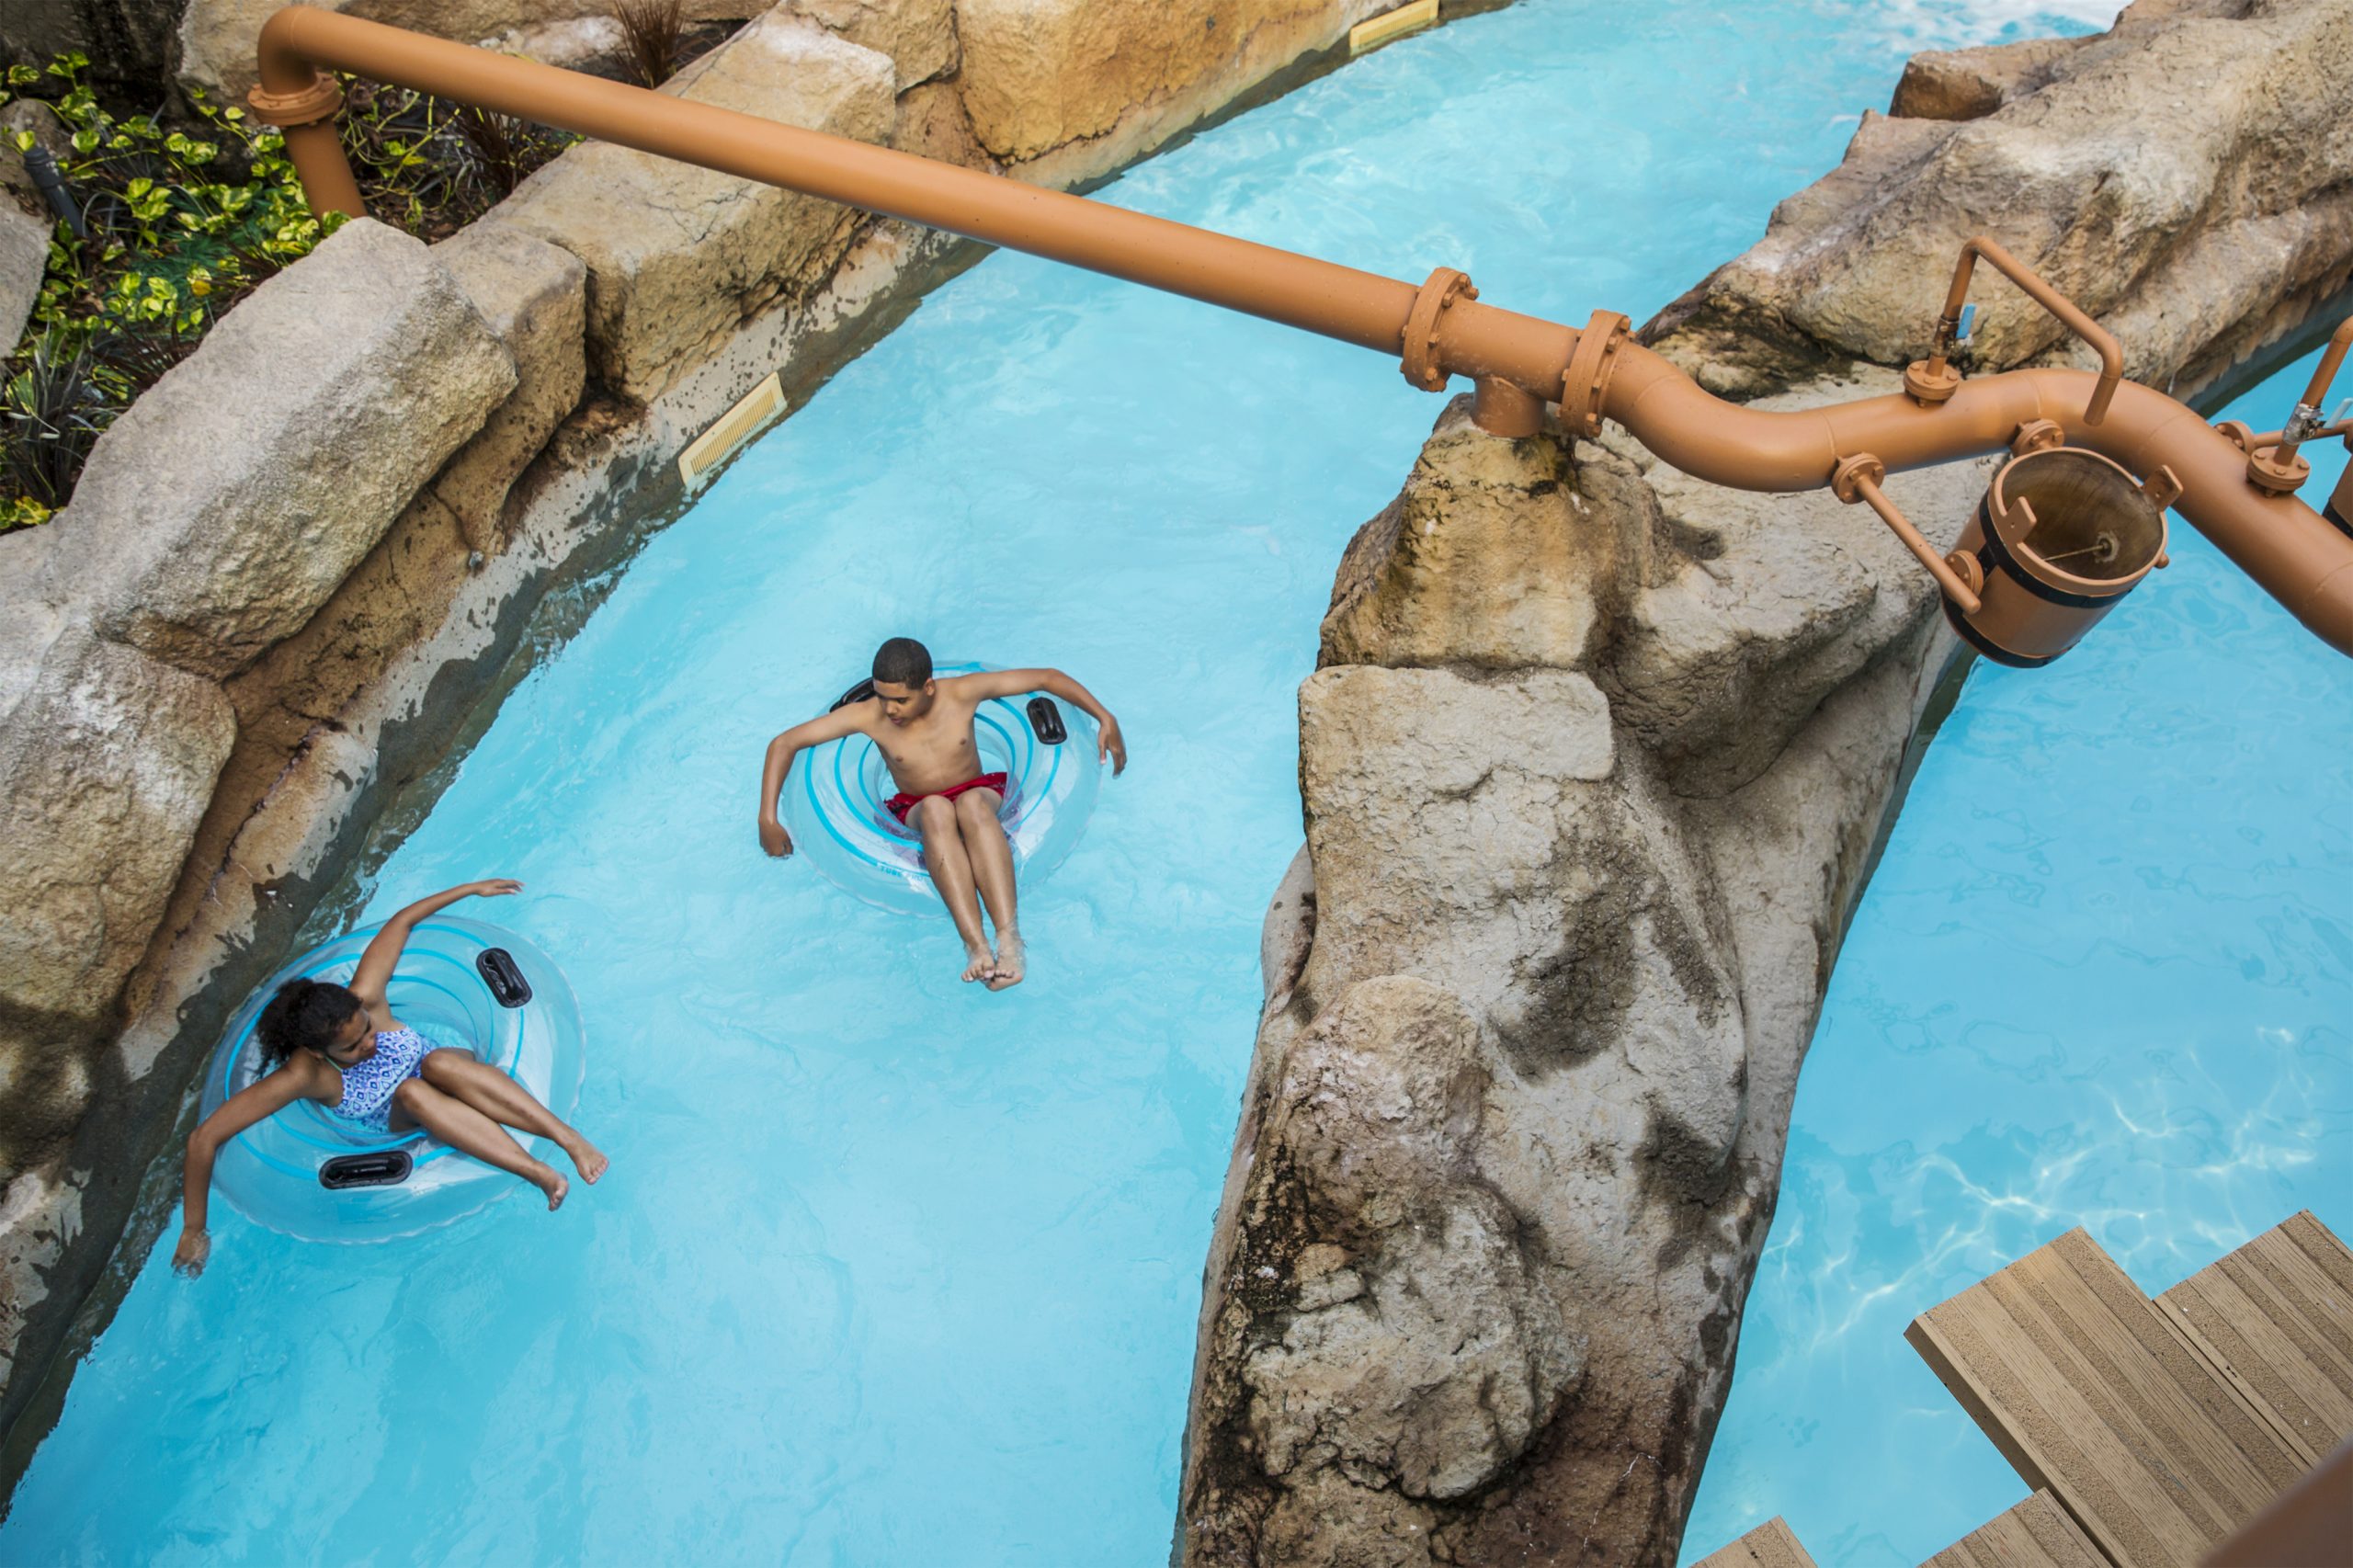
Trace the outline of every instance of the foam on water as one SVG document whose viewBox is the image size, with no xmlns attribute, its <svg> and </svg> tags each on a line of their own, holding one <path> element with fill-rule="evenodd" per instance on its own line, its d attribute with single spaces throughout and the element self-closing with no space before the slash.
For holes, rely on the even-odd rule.
<svg viewBox="0 0 2353 1568">
<path fill-rule="evenodd" d="M 582 631 L 521 685 L 370 892 L 369 915 L 459 879 L 512 873 L 530 891 L 479 911 L 529 934 L 568 968 L 589 1021 L 589 1073 L 578 1116 L 617 1159 L 612 1176 L 551 1219 L 521 1201 L 395 1247 L 324 1248 L 264 1233 L 218 1207 L 212 1270 L 189 1285 L 149 1257 L 14 1498 L 0 1562 L 1147 1563 L 1166 1556 L 1200 1274 L 1256 1013 L 1256 936 L 1266 899 L 1299 841 L 1294 697 L 1346 538 L 1390 500 L 1438 409 L 1375 356 L 1019 257 L 999 255 L 956 281 L 734 466 L 690 514 L 650 542 Z M 1645 315 L 1755 239 L 1774 203 L 1836 163 L 1859 110 L 1884 103 L 1907 48 L 2018 33 L 2011 6 L 1530 0 L 1404 41 L 1199 139 L 1111 187 L 1112 199 L 1415 279 L 1440 262 L 1469 269 L 1491 301 L 1576 323 L 1597 305 Z M 1067 665 L 1126 721 L 1134 756 L 1069 865 L 1025 907 L 1034 979 L 1002 997 L 962 985 L 942 926 L 870 911 L 753 844 L 755 786 L 765 739 L 847 687 L 878 638 L 905 631 L 968 657 Z M 2173 1054 L 2172 1147 L 2289 1152 L 2262 1119 L 2200 1123 L 2196 1074 L 2230 1067 L 2204 1048 Z M 2191 858 L 2148 858 L 2225 890 L 2284 850 L 2271 818 L 2269 847 L 2219 841 Z M 1889 1109 L 1976 1184 L 2007 1191 L 1927 1097 Z M 2302 975 L 2334 949 L 2310 919 L 2280 932 Z M 2184 759 L 2244 744 L 2218 722 L 2174 735 Z M 2036 1046 L 1983 1030 L 1952 1049 L 2037 1060 Z M 1907 1205 L 1966 1196 L 1951 1177 L 1921 1174 Z M 2075 941 L 2112 920 L 2105 906 L 2075 911 Z M 2244 1021 L 2264 981 L 2213 1006 Z M 1967 896 L 1999 904 L 2011 883 L 1980 879 Z"/>
</svg>

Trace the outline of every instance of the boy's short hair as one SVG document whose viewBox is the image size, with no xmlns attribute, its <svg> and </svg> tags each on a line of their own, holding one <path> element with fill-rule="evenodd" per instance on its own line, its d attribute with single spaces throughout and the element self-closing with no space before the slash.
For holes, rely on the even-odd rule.
<svg viewBox="0 0 2353 1568">
<path fill-rule="evenodd" d="M 920 687 L 932 678 L 933 667 L 931 654 L 922 643 L 911 638 L 893 637 L 881 644 L 872 660 L 871 676 L 875 681 L 913 687 Z"/>
</svg>

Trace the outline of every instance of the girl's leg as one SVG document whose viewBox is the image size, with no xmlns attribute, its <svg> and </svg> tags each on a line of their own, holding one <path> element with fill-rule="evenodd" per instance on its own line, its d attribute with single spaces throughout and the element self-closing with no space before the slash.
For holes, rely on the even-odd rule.
<svg viewBox="0 0 2353 1568">
<path fill-rule="evenodd" d="M 420 1066 L 426 1084 L 506 1126 L 546 1137 L 563 1148 L 585 1179 L 593 1185 L 606 1170 L 608 1159 L 574 1129 L 559 1119 L 512 1077 L 463 1051 L 443 1049 L 427 1052 Z"/>
<path fill-rule="evenodd" d="M 478 1109 L 438 1090 L 420 1077 L 404 1082 L 392 1096 L 395 1111 L 442 1142 L 486 1164 L 517 1176 L 546 1192 L 551 1211 L 563 1204 L 569 1182 L 550 1165 L 529 1155 L 504 1129 Z"/>
</svg>

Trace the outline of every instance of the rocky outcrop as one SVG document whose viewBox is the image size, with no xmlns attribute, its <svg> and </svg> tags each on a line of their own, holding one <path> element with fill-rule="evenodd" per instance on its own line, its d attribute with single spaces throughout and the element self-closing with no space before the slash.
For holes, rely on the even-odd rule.
<svg viewBox="0 0 2353 1568">
<path fill-rule="evenodd" d="M 1867 114 L 1840 170 L 1778 209 L 1766 239 L 1665 311 L 1651 330 L 1659 346 L 1717 391 L 1744 394 L 1794 382 L 1849 358 L 1898 365 L 1921 352 L 1961 241 L 1989 232 L 2121 338 L 2133 378 L 2202 382 L 2282 333 L 2343 288 L 2353 236 L 2353 127 L 2342 119 L 2339 66 L 2353 56 L 2353 10 L 2329 0 L 2143 0 L 2110 33 L 2054 54 L 2040 43 L 1964 52 L 1968 72 L 1987 87 L 1935 107 L 1980 108 L 1976 118 L 1922 119 Z M 1986 276 L 1975 290 L 1984 308 L 1973 345 L 1979 362 L 2009 365 L 2048 358 L 2093 362 L 2056 322 L 2005 281 Z"/>
<path fill-rule="evenodd" d="M 1339 567 L 1318 670 L 1299 696 L 1306 850 L 1278 894 L 1263 943 L 1268 995 L 1208 1267 L 1175 1552 L 1195 1565 L 1670 1562 L 1730 1378 L 1740 1313 L 1774 1204 L 1795 1080 L 1847 917 L 1899 795 L 1922 718 L 1958 654 L 1925 574 L 1869 513 L 1828 497 L 1738 495 L 1667 471 L 1625 438 L 1488 437 L 1458 401 L 1440 420 L 1398 500 L 1360 531 Z M 2115 34 L 2067 48 L 1978 51 L 1980 119 L 1866 120 L 1843 167 L 1780 209 L 1766 239 L 1651 324 L 1653 340 L 1719 383 L 1792 408 L 1890 391 L 1921 345 L 1961 239 L 1987 231 L 2101 311 L 2143 377 L 2187 392 L 2277 336 L 2353 272 L 2353 232 L 2333 215 L 2353 153 L 2334 128 L 2353 92 L 2353 3 L 2136 6 Z M 1985 483 L 1989 461 L 1894 476 L 1890 494 L 1933 538 L 1949 542 Z M 2064 349 L 2004 284 L 2006 328 L 1980 335 L 1982 369 Z M 2277 187 L 2230 162 L 2276 154 Z"/>
<path fill-rule="evenodd" d="M 166 82 L 176 27 L 187 0 L 10 0 L 0 7 L 0 61 L 40 62 L 68 51 L 79 51 L 90 59 L 92 79 L 103 88 L 139 101 L 151 101 L 155 90 Z"/>
<path fill-rule="evenodd" d="M 609 144 L 579 147 L 529 178 L 479 227 L 514 229 L 566 245 L 586 264 L 593 369 L 610 390 L 639 402 L 657 396 L 682 368 L 707 360 L 743 322 L 775 304 L 802 302 L 847 253 L 859 215 L 835 204 Z M 886 141 L 893 122 L 893 66 L 889 57 L 843 40 L 779 7 L 674 82 L 671 89 L 692 100 L 870 142 Z"/>
<path fill-rule="evenodd" d="M 1324 666 L 1301 691 L 1302 774 L 1313 889 L 1288 883 L 1267 952 L 1302 955 L 1294 973 L 1275 969 L 1210 1272 L 1180 1526 L 1179 1560 L 1202 1563 L 1625 1561 L 1630 1544 L 1671 1538 L 1705 1449 L 1699 1402 L 1722 1397 L 1738 1294 L 1772 1205 L 1783 1119 L 1818 993 L 1920 708 L 1953 646 L 1937 621 L 1932 585 L 1873 518 L 1827 498 L 1727 495 L 1656 468 L 1634 447 L 1488 437 L 1459 401 L 1441 421 L 1399 501 L 1352 544 L 1324 629 Z M 1969 466 L 1893 480 L 1912 514 L 1956 529 L 1984 475 Z M 1363 1388 L 1328 1346 L 1339 1335 L 1384 1371 Z M 1886 390 L 1891 376 L 1801 392 L 1792 405 Z M 1524 653 L 1478 614 L 1468 584 L 1494 596 Z"/>
<path fill-rule="evenodd" d="M 1228 83 L 1267 77 L 1303 56 L 1338 44 L 1353 23 L 1392 8 L 1393 0 L 1207 0 L 1206 4 L 1173 7 L 1155 0 L 1097 0 L 1082 5 L 1021 0 L 957 0 L 965 101 L 979 144 L 1009 170 L 1042 183 L 1079 184 L 1131 160 L 1138 152 L 1213 111 L 1232 96 Z"/>
<path fill-rule="evenodd" d="M 40 219 L 21 210 L 6 193 L 0 193 L 0 341 L 13 347 L 20 339 L 38 300 L 47 261 L 50 237 L 49 229 Z"/>
</svg>

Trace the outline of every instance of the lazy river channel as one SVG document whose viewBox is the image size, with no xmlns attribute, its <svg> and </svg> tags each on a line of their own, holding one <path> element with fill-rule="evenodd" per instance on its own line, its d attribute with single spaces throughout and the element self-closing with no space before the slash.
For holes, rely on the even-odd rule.
<svg viewBox="0 0 2353 1568">
<path fill-rule="evenodd" d="M 1392 496 L 1438 408 L 1377 357 L 1010 255 L 959 278 L 734 465 L 513 693 L 423 822 L 350 900 L 372 917 L 453 881 L 518 876 L 524 895 L 460 911 L 517 926 L 565 964 L 590 1024 L 581 1121 L 616 1165 L 552 1219 L 522 1194 L 460 1225 L 378 1247 L 297 1244 L 217 1209 L 212 1266 L 193 1283 L 148 1258 L 12 1500 L 0 1561 L 1142 1564 L 1166 1557 L 1202 1264 L 1256 1021 L 1259 918 L 1299 839 L 1293 699 L 1345 540 Z M 1830 1406 L 1903 1412 L 1942 1397 L 1882 1347 L 1910 1311 L 2080 1218 L 2158 1284 L 2312 1198 L 2347 1120 L 2315 1088 L 2353 962 L 2317 892 L 2313 833 L 2344 851 L 2345 678 L 2210 554 L 2185 539 L 2170 575 L 2053 673 L 1976 679 L 1927 768 L 1847 950 L 1801 1100 L 1786 1199 L 1693 1548 L 1783 1510 L 1824 1553 L 1934 1551 L 1904 1493 L 1956 1494 L 1963 1529 L 2017 1495 L 1951 1410 L 1904 1475 L 1868 1434 L 1831 1437 Z M 1107 199 L 1410 278 L 1460 265 L 1495 302 L 1574 322 L 1598 304 L 1644 316 L 1759 234 L 1773 203 L 1836 164 L 1859 108 L 1881 105 L 1910 51 L 2105 22 L 2107 5 L 1528 1 L 1393 46 L 1142 166 Z M 1133 752 L 1074 859 L 1023 901 L 1032 978 L 1004 996 L 962 984 L 946 926 L 870 910 L 753 843 L 760 746 L 851 683 L 877 640 L 904 631 L 949 657 L 1066 666 L 1120 713 Z M 2033 967 L 2074 1010 L 1964 1028 L 1951 983 L 1988 952 Z M 1998 1076 L 1965 1096 L 1944 1076 L 1973 1062 Z M 2121 1139 L 2139 1152 L 2101 1166 L 2087 1149 Z"/>
</svg>

